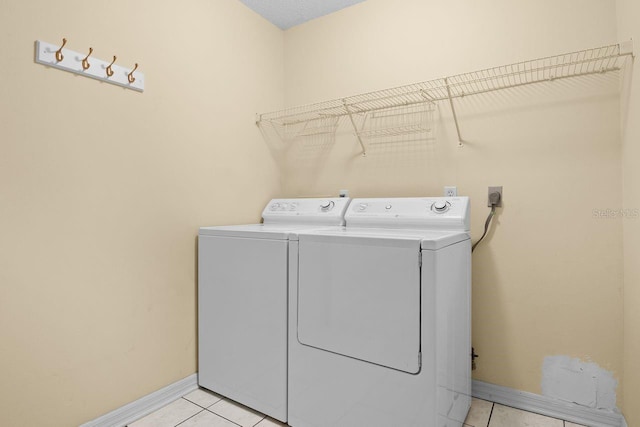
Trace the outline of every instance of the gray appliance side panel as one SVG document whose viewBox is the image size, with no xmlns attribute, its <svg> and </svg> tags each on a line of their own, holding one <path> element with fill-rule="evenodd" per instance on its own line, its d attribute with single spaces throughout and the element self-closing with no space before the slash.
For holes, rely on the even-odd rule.
<svg viewBox="0 0 640 427">
<path fill-rule="evenodd" d="M 464 423 L 471 401 L 471 254 L 470 239 L 437 251 L 424 251 L 425 258 L 433 258 L 429 261 L 425 260 L 425 264 L 433 263 L 433 282 L 436 288 L 435 305 L 436 324 L 434 328 L 437 381 L 437 395 L 439 415 L 453 422 Z M 424 269 L 423 274 L 429 274 Z"/>
<path fill-rule="evenodd" d="M 287 272 L 288 241 L 278 240 L 236 238 L 209 236 L 199 236 L 198 320 L 199 381 L 200 385 L 285 422 L 287 414 L 286 398 L 287 382 Z"/>
</svg>

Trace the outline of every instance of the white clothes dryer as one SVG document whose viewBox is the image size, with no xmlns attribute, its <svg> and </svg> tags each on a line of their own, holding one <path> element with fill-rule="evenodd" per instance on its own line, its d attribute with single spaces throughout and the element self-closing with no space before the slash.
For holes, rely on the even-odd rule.
<svg viewBox="0 0 640 427">
<path fill-rule="evenodd" d="M 347 211 L 345 229 L 301 232 L 290 244 L 290 276 L 298 279 L 289 288 L 289 424 L 295 427 L 461 427 L 471 403 L 471 340 L 470 336 L 471 294 L 471 248 L 469 232 L 469 201 L 467 197 L 438 198 L 354 199 Z"/>
<path fill-rule="evenodd" d="M 263 223 L 257 224 L 200 228 L 198 246 L 198 379 L 199 385 L 282 421 L 287 421 L 287 318 L 289 237 L 300 231 L 323 228 L 341 228 L 349 198 L 331 198 L 327 199 L 273 199 L 262 212 Z"/>
</svg>

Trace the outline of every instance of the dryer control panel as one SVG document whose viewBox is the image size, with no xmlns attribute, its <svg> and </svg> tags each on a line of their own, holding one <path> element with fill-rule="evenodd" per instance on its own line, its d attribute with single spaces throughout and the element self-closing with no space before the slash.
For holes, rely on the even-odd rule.
<svg viewBox="0 0 640 427">
<path fill-rule="evenodd" d="M 417 229 L 470 231 L 469 206 L 469 197 L 428 197 L 426 198 L 381 198 L 353 199 L 345 216 L 347 226 L 352 227 L 410 228 Z"/>
<path fill-rule="evenodd" d="M 267 205 L 263 211 L 262 216 L 265 224 L 276 224 L 280 223 L 297 224 L 344 225 L 344 216 L 351 199 L 346 197 L 338 197 L 336 198 L 309 198 L 287 199 L 272 199 Z"/>
</svg>

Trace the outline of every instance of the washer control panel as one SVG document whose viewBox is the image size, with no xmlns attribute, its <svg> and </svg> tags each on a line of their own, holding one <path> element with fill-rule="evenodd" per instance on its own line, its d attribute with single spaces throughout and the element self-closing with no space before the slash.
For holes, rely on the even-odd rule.
<svg viewBox="0 0 640 427">
<path fill-rule="evenodd" d="M 353 199 L 345 216 L 347 227 L 354 227 L 414 228 L 421 229 L 462 230 L 469 231 L 469 197 L 429 197 L 427 198 L 381 198 Z"/>
<path fill-rule="evenodd" d="M 272 201 L 268 207 L 268 210 L 272 212 L 285 211 L 297 211 L 298 209 L 298 203 L 294 201 L 290 202 L 282 201 L 281 202 L 277 201 Z"/>
<path fill-rule="evenodd" d="M 265 223 L 285 223 L 289 224 L 293 223 L 316 224 L 339 225 L 344 225 L 344 215 L 351 199 L 346 197 L 338 197 L 336 198 L 310 198 L 288 199 L 274 199 L 269 202 L 263 211 L 262 216 Z"/>
</svg>

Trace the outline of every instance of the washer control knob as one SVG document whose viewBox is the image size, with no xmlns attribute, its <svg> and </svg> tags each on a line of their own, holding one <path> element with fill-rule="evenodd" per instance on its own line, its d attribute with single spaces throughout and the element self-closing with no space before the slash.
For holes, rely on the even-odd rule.
<svg viewBox="0 0 640 427">
<path fill-rule="evenodd" d="M 390 204 L 386 205 L 385 208 L 386 210 L 390 210 L 392 207 L 392 205 Z"/>
<path fill-rule="evenodd" d="M 294 202 L 289 205 L 289 210 L 291 211 L 295 211 L 297 208 L 297 203 Z"/>
<path fill-rule="evenodd" d="M 437 201 L 432 204 L 432 210 L 437 213 L 442 213 L 446 212 L 449 208 L 450 204 L 448 202 L 440 200 L 441 201 Z"/>
<path fill-rule="evenodd" d="M 321 210 L 327 212 L 325 211 L 329 211 L 334 207 L 335 203 L 332 201 L 325 201 L 327 202 L 322 202 L 320 206 Z"/>
<path fill-rule="evenodd" d="M 274 203 L 270 205 L 270 210 L 273 211 L 278 210 L 280 207 L 280 203 Z"/>
<path fill-rule="evenodd" d="M 358 209 L 359 211 L 363 211 L 367 209 L 368 205 L 366 203 L 362 203 L 358 205 Z"/>
</svg>

